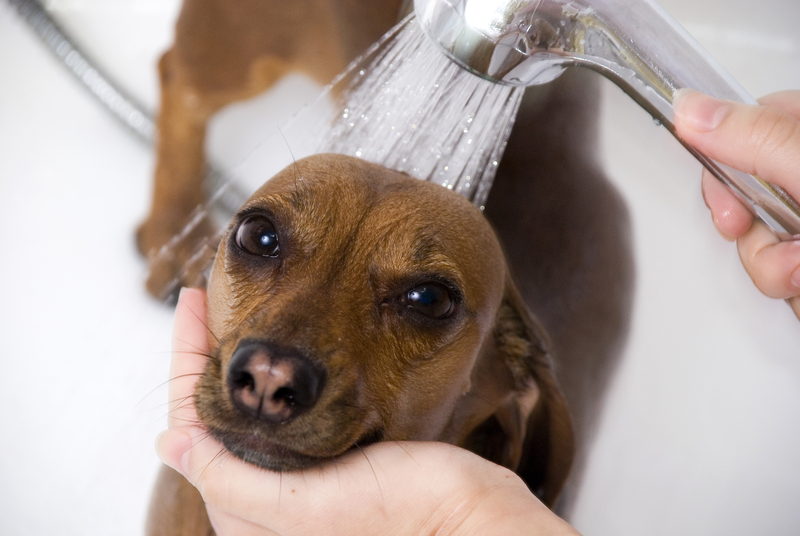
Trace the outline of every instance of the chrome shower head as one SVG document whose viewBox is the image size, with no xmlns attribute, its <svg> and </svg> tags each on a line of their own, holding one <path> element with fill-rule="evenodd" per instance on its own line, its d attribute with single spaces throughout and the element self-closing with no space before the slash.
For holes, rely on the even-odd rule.
<svg viewBox="0 0 800 536">
<path fill-rule="evenodd" d="M 672 18 L 652 0 L 414 0 L 416 15 L 420 25 L 429 37 L 439 44 L 451 59 L 474 74 L 498 83 L 522 86 L 531 86 L 551 81 L 572 65 L 594 70 L 613 81 L 663 125 L 695 156 L 784 240 L 800 233 L 800 206 L 779 187 L 714 161 L 687 144 L 677 136 L 674 126 L 673 97 L 680 88 L 692 88 L 719 98 L 755 104 L 755 100 Z"/>
</svg>

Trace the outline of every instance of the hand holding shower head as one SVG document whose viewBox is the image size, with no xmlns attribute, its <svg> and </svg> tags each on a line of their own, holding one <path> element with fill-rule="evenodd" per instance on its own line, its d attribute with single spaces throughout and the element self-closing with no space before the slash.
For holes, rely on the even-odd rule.
<svg viewBox="0 0 800 536">
<path fill-rule="evenodd" d="M 697 42 L 653 0 L 415 0 L 415 10 L 420 26 L 458 64 L 477 75 L 501 84 L 528 86 L 550 82 L 571 66 L 581 66 L 594 70 L 609 78 L 666 127 L 703 164 L 784 240 L 800 233 L 800 206 L 782 189 L 759 178 L 733 169 L 708 158 L 678 138 L 674 127 L 673 98 L 680 88 L 692 88 L 719 98 L 755 104 L 755 100 L 703 50 Z"/>
</svg>

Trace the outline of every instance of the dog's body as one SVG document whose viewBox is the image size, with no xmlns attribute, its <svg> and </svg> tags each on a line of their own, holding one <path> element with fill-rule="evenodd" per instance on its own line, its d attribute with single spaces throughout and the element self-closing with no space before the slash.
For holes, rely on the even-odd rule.
<svg viewBox="0 0 800 536">
<path fill-rule="evenodd" d="M 283 209 L 292 239 L 281 245 L 282 263 L 307 262 L 301 277 L 277 284 L 274 267 L 257 269 L 230 254 L 238 247 L 228 235 L 220 248 L 209 289 L 210 328 L 221 340 L 218 363 L 210 365 L 196 399 L 201 418 L 235 454 L 272 469 L 289 469 L 316 463 L 361 443 L 384 439 L 436 439 L 463 446 L 515 469 L 551 504 L 558 494 L 573 454 L 564 408 L 545 355 L 542 331 L 549 333 L 556 371 L 574 421 L 577 453 L 573 474 L 580 475 L 591 428 L 627 327 L 632 271 L 625 207 L 594 162 L 596 82 L 585 72 L 568 72 L 552 84 L 527 92 L 485 211 L 507 251 L 508 269 L 496 240 L 481 216 L 453 193 L 425 182 L 412 187 L 388 170 L 325 157 L 338 174 L 321 171 L 314 159 L 270 182 L 251 199 L 269 219 Z M 318 33 L 332 57 L 322 66 L 307 59 L 284 38 L 259 44 L 245 36 L 292 29 L 295 35 L 312 35 L 322 22 L 313 17 L 298 23 L 293 3 L 236 2 L 186 0 L 180 16 L 175 47 L 161 61 L 163 91 L 157 181 L 152 214 L 139 233 L 141 248 L 156 247 L 183 224 L 182 220 L 201 198 L 202 140 L 207 116 L 224 104 L 266 88 L 289 69 L 307 70 L 327 80 L 394 22 L 400 2 L 324 2 L 322 13 L 363 13 L 364 17 L 338 17 L 337 33 Z M 314 402 L 297 414 L 279 400 L 264 417 L 247 396 L 247 382 L 234 388 L 227 378 L 248 372 L 230 370 L 231 360 L 274 359 L 283 372 L 311 386 L 301 397 Z M 200 496 L 179 475 L 166 469 L 160 477 L 149 525 L 151 534 L 203 534 L 210 531 Z M 397 303 L 381 299 L 407 293 L 426 281 L 444 285 L 445 292 L 457 291 L 471 313 L 435 336 L 429 326 L 404 324 Z M 529 349 L 528 368 L 512 366 L 497 350 L 496 331 L 511 311 Z M 328 174 L 340 195 L 319 197 L 308 184 L 318 174 Z M 353 391 L 360 394 L 347 403 L 361 409 L 332 417 L 332 396 Z M 435 262 L 420 245 L 433 245 L 419 229 L 438 229 L 436 247 L 450 252 Z M 392 228 L 409 231 L 376 254 L 375 237 Z M 296 442 L 291 430 L 307 427 L 323 430 L 313 443 Z M 150 284 L 154 292 L 174 273 L 176 266 L 160 266 Z M 368 353 L 387 361 L 378 374 L 360 363 Z M 285 452 L 284 446 L 297 453 L 272 467 L 262 454 Z M 441 202 L 419 205 L 405 191 L 414 188 Z M 261 439 L 251 443 L 241 435 L 255 421 L 263 432 Z M 369 327 L 356 344 L 348 330 L 362 324 Z M 404 367 L 427 373 L 409 382 Z M 226 54 L 235 55 L 230 74 L 224 67 Z M 362 40 L 343 44 L 342 37 L 354 35 Z M 239 341 L 256 341 L 238 353 Z M 346 175 L 357 187 L 343 185 Z M 334 341 L 351 340 L 340 348 Z M 370 266 L 367 257 L 384 267 Z M 518 282 L 518 294 L 508 275 Z"/>
</svg>

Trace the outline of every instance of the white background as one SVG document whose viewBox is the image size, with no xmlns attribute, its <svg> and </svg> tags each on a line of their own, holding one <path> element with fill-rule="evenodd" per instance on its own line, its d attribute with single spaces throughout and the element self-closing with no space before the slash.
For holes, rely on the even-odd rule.
<svg viewBox="0 0 800 536">
<path fill-rule="evenodd" d="M 141 535 L 149 493 L 158 465 L 151 445 L 164 425 L 171 310 L 147 297 L 141 288 L 145 267 L 133 245 L 133 230 L 146 212 L 153 164 L 152 152 L 115 123 L 64 71 L 5 2 L 0 2 L 0 401 L 0 535 Z M 798 534 L 800 527 L 800 327 L 784 303 L 759 296 L 738 262 L 734 247 L 715 235 L 699 192 L 700 166 L 661 128 L 615 87 L 604 83 L 602 149 L 605 166 L 627 198 L 633 217 L 638 269 L 635 314 L 630 339 L 605 412 L 572 522 L 587 535 L 681 534 L 688 535 Z M 800 4 L 795 0 L 665 0 L 662 4 L 754 95 L 800 86 Z M 51 0 L 47 4 L 54 16 L 99 63 L 152 109 L 158 103 L 154 62 L 170 41 L 177 0 Z M 230 154 L 239 134 L 221 120 L 211 135 L 212 153 Z M 249 127 L 258 137 L 285 119 L 273 114 Z"/>
</svg>

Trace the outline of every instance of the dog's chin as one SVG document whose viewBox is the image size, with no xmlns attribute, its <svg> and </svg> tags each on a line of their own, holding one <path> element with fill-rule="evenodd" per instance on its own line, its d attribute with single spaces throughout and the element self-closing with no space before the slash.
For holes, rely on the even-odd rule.
<svg viewBox="0 0 800 536">
<path fill-rule="evenodd" d="M 372 430 L 362 435 L 359 439 L 340 451 L 321 455 L 311 455 L 298 452 L 288 447 L 275 444 L 260 436 L 253 434 L 243 434 L 211 429 L 210 432 L 213 437 L 222 443 L 229 452 L 243 461 L 261 468 L 277 472 L 297 471 L 312 467 L 318 466 L 354 449 L 359 449 L 383 440 L 383 432 L 379 430 Z"/>
</svg>

